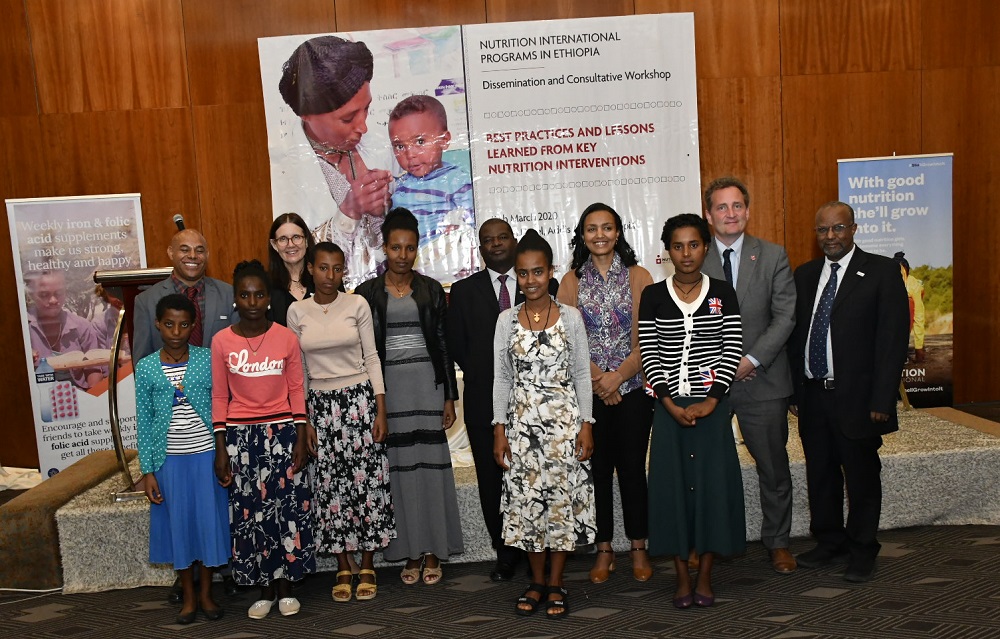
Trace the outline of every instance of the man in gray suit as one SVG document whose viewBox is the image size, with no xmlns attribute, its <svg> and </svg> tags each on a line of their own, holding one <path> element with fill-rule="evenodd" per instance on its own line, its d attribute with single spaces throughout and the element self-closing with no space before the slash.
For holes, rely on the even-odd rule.
<svg viewBox="0 0 1000 639">
<path fill-rule="evenodd" d="M 162 348 L 162 338 L 155 324 L 155 308 L 160 299 L 175 292 L 184 295 L 193 301 L 196 311 L 195 325 L 188 342 L 197 346 L 210 347 L 212 335 L 239 320 L 238 315 L 234 309 L 234 298 L 232 285 L 205 276 L 209 253 L 204 236 L 195 229 L 183 229 L 174 235 L 166 252 L 173 265 L 173 271 L 169 277 L 145 290 L 134 299 L 134 331 L 132 349 L 133 360 L 136 361 Z M 224 588 L 227 595 L 233 596 L 238 590 L 228 567 L 222 569 Z M 180 580 L 178 576 L 168 596 L 168 602 L 180 603 L 182 599 Z"/>
<path fill-rule="evenodd" d="M 155 324 L 155 306 L 159 300 L 169 294 L 177 293 L 186 295 L 194 302 L 198 316 L 189 343 L 199 346 L 209 347 L 214 334 L 239 320 L 233 305 L 233 290 L 230 284 L 205 276 L 209 253 L 204 236 L 195 229 L 184 229 L 175 234 L 166 252 L 173 265 L 173 271 L 170 277 L 154 285 L 136 297 L 134 308 L 134 330 L 132 352 L 134 361 L 162 348 L 162 341 Z"/>
<path fill-rule="evenodd" d="M 796 560 L 788 549 L 791 523 L 792 489 L 787 451 L 788 425 L 787 419 L 788 399 L 793 393 L 786 343 L 794 327 L 796 292 L 785 248 L 747 234 L 745 230 L 750 216 L 750 198 L 746 186 L 736 178 L 726 177 L 714 180 L 704 192 L 705 216 L 715 232 L 702 270 L 711 277 L 728 280 L 736 290 L 743 326 L 744 352 L 731 389 L 731 400 L 745 443 L 757 466 L 762 514 L 761 539 L 770 554 L 772 566 L 777 573 L 788 574 L 797 570 Z"/>
</svg>

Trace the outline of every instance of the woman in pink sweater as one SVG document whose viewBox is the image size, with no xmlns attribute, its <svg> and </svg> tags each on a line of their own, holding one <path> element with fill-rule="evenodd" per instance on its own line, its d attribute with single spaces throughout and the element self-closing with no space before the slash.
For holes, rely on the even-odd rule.
<svg viewBox="0 0 1000 639">
<path fill-rule="evenodd" d="M 298 613 L 300 604 L 291 594 L 291 583 L 316 570 L 310 515 L 310 491 L 302 470 L 313 442 L 298 432 L 306 423 L 302 366 L 298 341 L 290 330 L 266 319 L 270 299 L 267 275 L 259 261 L 241 262 L 233 272 L 234 301 L 240 317 L 239 323 L 216 334 L 212 343 L 212 415 L 216 444 L 215 471 L 222 484 L 229 487 L 230 525 L 233 544 L 233 576 L 239 585 L 261 587 L 261 597 L 249 609 L 249 618 L 265 618 L 275 603 L 284 617 Z"/>
</svg>

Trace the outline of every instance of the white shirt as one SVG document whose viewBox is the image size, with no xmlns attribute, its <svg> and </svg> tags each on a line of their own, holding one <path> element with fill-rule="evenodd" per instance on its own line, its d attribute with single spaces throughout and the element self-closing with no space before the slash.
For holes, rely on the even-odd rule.
<svg viewBox="0 0 1000 639">
<path fill-rule="evenodd" d="M 805 371 L 807 378 L 813 379 L 814 377 L 809 367 L 809 341 L 812 329 L 812 324 L 823 290 L 830 278 L 832 271 L 830 266 L 833 262 L 829 258 L 825 258 L 823 267 L 820 276 L 814 301 L 807 340 L 805 347 Z M 841 267 L 838 271 L 836 286 L 838 292 L 849 267 L 850 262 L 855 252 L 856 244 L 850 251 L 837 262 Z M 825 378 L 834 379 L 834 371 L 831 333 L 827 330 L 826 345 L 828 372 Z"/>
<path fill-rule="evenodd" d="M 515 305 L 514 304 L 516 289 L 516 277 L 513 267 L 510 270 L 503 274 L 488 268 L 486 269 L 490 277 L 495 295 L 499 303 L 500 289 L 500 283 L 498 279 L 501 275 L 507 275 L 507 279 L 505 282 L 510 298 L 511 306 Z"/>
<path fill-rule="evenodd" d="M 739 274 L 739 266 L 742 252 L 742 248 L 744 237 L 743 233 L 729 246 L 722 244 L 717 237 L 714 239 L 719 255 L 720 262 L 724 265 L 725 261 L 724 251 L 731 248 L 733 252 L 730 256 L 730 261 L 733 279 L 732 284 L 734 290 L 737 285 Z"/>
</svg>

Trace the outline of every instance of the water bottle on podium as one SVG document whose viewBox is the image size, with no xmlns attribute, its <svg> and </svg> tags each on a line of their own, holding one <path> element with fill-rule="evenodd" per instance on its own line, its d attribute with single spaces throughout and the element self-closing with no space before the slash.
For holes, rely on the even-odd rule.
<svg viewBox="0 0 1000 639">
<path fill-rule="evenodd" d="M 43 422 L 51 422 L 53 418 L 53 403 L 52 396 L 56 383 L 54 370 L 48 363 L 46 358 L 41 358 L 35 371 L 36 379 L 36 387 L 39 397 L 40 415 Z"/>
</svg>

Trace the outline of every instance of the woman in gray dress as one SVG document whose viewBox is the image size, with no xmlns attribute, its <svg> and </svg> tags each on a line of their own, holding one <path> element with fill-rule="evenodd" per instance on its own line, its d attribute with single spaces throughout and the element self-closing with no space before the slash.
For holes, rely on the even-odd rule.
<svg viewBox="0 0 1000 639">
<path fill-rule="evenodd" d="M 360 285 L 354 292 L 366 299 L 371 307 L 376 344 L 384 370 L 388 424 L 388 451 L 391 495 L 397 527 L 397 536 L 382 553 L 387 561 L 407 561 L 400 578 L 410 586 L 421 579 L 428 585 L 438 583 L 442 576 L 440 560 L 464 551 L 453 471 L 445 432 L 456 420 L 454 403 L 458 396 L 454 366 L 446 344 L 446 297 L 439 282 L 413 270 L 418 244 L 418 222 L 410 211 L 398 207 L 387 215 L 382 227 L 388 269 L 385 273 Z"/>
</svg>

